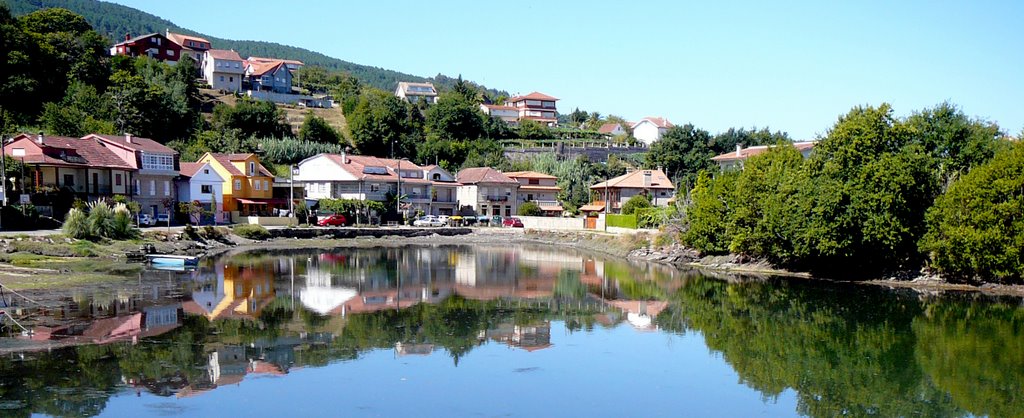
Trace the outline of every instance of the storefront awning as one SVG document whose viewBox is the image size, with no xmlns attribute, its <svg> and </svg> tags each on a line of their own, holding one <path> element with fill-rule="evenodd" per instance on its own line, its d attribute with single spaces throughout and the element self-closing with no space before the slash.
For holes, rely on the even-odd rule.
<svg viewBox="0 0 1024 418">
<path fill-rule="evenodd" d="M 236 200 L 240 203 L 244 204 L 261 205 L 266 205 L 269 203 L 264 201 L 259 201 L 248 199 L 243 198 L 239 198 Z"/>
<path fill-rule="evenodd" d="M 243 204 L 266 205 L 283 205 L 288 203 L 288 199 L 282 198 L 271 198 L 267 199 L 255 198 L 237 198 L 238 202 Z"/>
</svg>

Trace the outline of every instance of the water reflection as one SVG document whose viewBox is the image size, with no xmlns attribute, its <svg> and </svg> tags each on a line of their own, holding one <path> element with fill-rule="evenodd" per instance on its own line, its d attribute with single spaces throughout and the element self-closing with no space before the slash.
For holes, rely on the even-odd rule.
<svg viewBox="0 0 1024 418">
<path fill-rule="evenodd" d="M 478 349 L 490 353 L 497 366 L 519 354 L 539 358 L 596 343 L 585 336 L 600 336 L 601 346 L 588 347 L 591 357 L 616 345 L 607 341 L 638 340 L 644 335 L 669 335 L 679 344 L 697 337 L 703 349 L 684 353 L 705 363 L 725 362 L 742 385 L 725 391 L 736 396 L 754 390 L 769 405 L 792 396 L 794 405 L 774 413 L 811 415 L 955 416 L 962 415 L 1021 416 L 1024 412 L 1021 380 L 1024 375 L 1024 314 L 1019 299 L 995 299 L 972 294 L 928 295 L 842 284 L 739 279 L 719 280 L 666 268 L 543 248 L 452 246 L 356 249 L 321 252 L 258 252 L 207 261 L 195 272 L 141 277 L 136 287 L 73 293 L 48 309 L 18 311 L 37 330 L 31 341 L 7 339 L 0 365 L 0 415 L 92 416 L 103 412 L 114 395 L 129 393 L 185 399 L 216 398 L 222 387 L 246 388 L 251 378 L 286 376 L 277 385 L 296 384 L 295 369 L 328 367 L 339 362 L 356 364 L 382 352 L 402 361 L 446 359 L 451 371 Z M 696 402 L 700 396 L 658 391 L 690 378 L 687 370 L 656 376 L 649 396 L 663 401 Z M 629 367 L 639 353 L 627 350 L 612 356 L 625 367 L 587 376 L 611 384 L 658 367 Z M 40 351 L 28 344 L 85 343 L 91 344 Z M 679 359 L 640 352 L 667 367 Z M 569 390 L 563 386 L 543 387 L 542 380 L 531 383 L 531 390 Z"/>
</svg>

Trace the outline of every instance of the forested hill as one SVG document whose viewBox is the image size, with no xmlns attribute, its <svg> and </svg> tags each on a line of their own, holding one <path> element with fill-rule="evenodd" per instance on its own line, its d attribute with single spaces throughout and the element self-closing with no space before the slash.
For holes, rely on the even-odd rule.
<svg viewBox="0 0 1024 418">
<path fill-rule="evenodd" d="M 133 36 L 149 33 L 171 31 L 204 37 L 209 40 L 219 49 L 234 49 L 244 56 L 257 56 L 299 60 L 309 65 L 319 66 L 332 70 L 345 71 L 368 85 L 385 90 L 393 90 L 399 81 L 432 82 L 439 87 L 450 88 L 457 79 L 438 74 L 434 77 L 422 77 L 376 67 L 351 63 L 303 48 L 262 41 L 230 40 L 196 32 L 179 26 L 165 19 L 127 6 L 95 0 L 0 0 L 8 6 L 14 16 L 20 16 L 44 8 L 58 7 L 65 8 L 83 16 L 97 32 L 111 40 L 120 40 L 127 33 Z M 507 93 L 489 89 L 484 89 L 492 96 Z"/>
</svg>

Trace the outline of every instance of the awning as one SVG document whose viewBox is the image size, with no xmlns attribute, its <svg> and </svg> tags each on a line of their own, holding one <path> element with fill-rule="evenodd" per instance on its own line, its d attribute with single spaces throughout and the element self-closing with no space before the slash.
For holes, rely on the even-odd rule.
<svg viewBox="0 0 1024 418">
<path fill-rule="evenodd" d="M 605 205 L 593 205 L 587 204 L 589 205 L 584 205 L 579 208 L 580 211 L 586 212 L 590 212 L 603 211 L 605 207 Z"/>
<path fill-rule="evenodd" d="M 243 198 L 239 198 L 236 200 L 240 203 L 245 204 L 261 205 L 265 205 L 269 204 L 267 202 L 259 201 L 252 200 Z"/>
</svg>

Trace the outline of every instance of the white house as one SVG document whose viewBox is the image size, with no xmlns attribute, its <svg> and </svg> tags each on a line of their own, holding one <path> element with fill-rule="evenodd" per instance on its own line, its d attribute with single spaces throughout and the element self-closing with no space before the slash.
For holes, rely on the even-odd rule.
<svg viewBox="0 0 1024 418">
<path fill-rule="evenodd" d="M 429 104 L 433 104 L 437 102 L 438 93 L 432 83 L 399 82 L 395 92 L 396 96 L 410 103 L 417 103 L 420 101 L 424 101 Z"/>
<path fill-rule="evenodd" d="M 668 176 L 662 170 L 636 170 L 615 178 L 591 186 L 592 195 L 597 198 L 593 202 L 580 208 L 582 212 L 600 212 L 605 210 L 605 204 L 610 203 L 608 211 L 612 213 L 618 213 L 625 202 L 637 195 L 646 195 L 654 206 L 668 206 L 673 200 L 675 196 L 675 188 Z"/>
<path fill-rule="evenodd" d="M 204 211 L 216 213 L 218 221 L 226 221 L 223 210 L 223 185 L 225 181 L 209 163 L 190 163 L 182 162 L 180 166 L 180 175 L 176 183 L 179 202 L 199 202 Z"/>
<path fill-rule="evenodd" d="M 495 216 L 515 216 L 518 212 L 518 192 L 520 183 L 497 170 L 487 167 L 466 168 L 459 172 L 456 178 L 459 184 L 457 194 L 461 213 L 468 215 Z"/>
<path fill-rule="evenodd" d="M 511 106 L 499 105 L 481 104 L 480 107 L 481 111 L 488 116 L 498 118 L 509 124 L 516 125 L 519 120 L 519 109 Z"/>
<path fill-rule="evenodd" d="M 659 139 L 670 128 L 674 126 L 671 122 L 664 118 L 660 117 L 646 117 L 632 126 L 634 137 L 648 146 Z"/>
<path fill-rule="evenodd" d="M 238 53 L 232 50 L 224 50 L 212 49 L 206 51 L 202 64 L 202 71 L 204 80 L 215 90 L 221 90 L 233 92 L 239 92 L 242 88 L 242 80 L 245 75 L 245 67 L 242 59 Z"/>
</svg>

